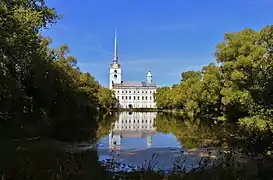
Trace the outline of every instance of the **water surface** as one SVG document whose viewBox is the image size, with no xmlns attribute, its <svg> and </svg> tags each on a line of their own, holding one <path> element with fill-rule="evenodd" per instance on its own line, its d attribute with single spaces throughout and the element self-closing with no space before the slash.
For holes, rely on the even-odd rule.
<svg viewBox="0 0 273 180">
<path fill-rule="evenodd" d="M 104 134 L 99 138 L 98 145 L 98 153 L 100 161 L 104 161 L 108 159 L 113 159 L 117 162 L 122 163 L 124 167 L 139 167 L 145 165 L 145 161 L 150 163 L 155 169 L 165 170 L 167 171 L 172 169 L 176 160 L 176 164 L 181 164 L 185 159 L 184 165 L 188 168 L 190 168 L 197 165 L 201 158 L 201 154 L 208 151 L 200 146 L 203 140 L 198 135 L 203 132 L 197 125 L 186 124 L 180 119 L 173 117 L 168 117 L 164 115 L 157 114 L 156 112 L 122 112 L 120 113 L 113 114 L 112 119 L 106 120 L 108 125 L 102 126 L 99 130 L 104 129 Z M 199 148 L 195 151 L 188 150 L 192 148 Z"/>
<path fill-rule="evenodd" d="M 98 157 L 103 164 L 107 164 L 105 159 L 112 159 L 116 162 L 120 162 L 116 170 L 129 170 L 140 166 L 145 165 L 145 160 L 150 161 L 150 164 L 154 169 L 169 170 L 173 168 L 173 164 L 182 164 L 188 168 L 195 166 L 202 156 L 207 153 L 207 148 L 202 148 L 205 144 L 209 147 L 217 145 L 219 137 L 220 131 L 213 125 L 204 120 L 184 120 L 183 117 L 172 114 L 148 113 L 135 113 L 123 112 L 121 113 L 114 113 L 107 115 L 99 121 L 99 126 L 96 133 L 98 140 L 95 145 L 91 142 L 86 141 L 82 142 L 61 142 L 51 139 L 45 139 L 19 140 L 15 139 L 7 142 L 3 142 L 0 151 L 0 176 L 3 172 L 7 179 L 89 179 L 95 177 L 98 179 L 104 179 L 107 174 L 97 161 Z M 153 155 L 158 153 L 158 157 Z M 186 158 L 185 162 L 181 163 Z M 145 167 L 147 168 L 147 162 Z"/>
</svg>

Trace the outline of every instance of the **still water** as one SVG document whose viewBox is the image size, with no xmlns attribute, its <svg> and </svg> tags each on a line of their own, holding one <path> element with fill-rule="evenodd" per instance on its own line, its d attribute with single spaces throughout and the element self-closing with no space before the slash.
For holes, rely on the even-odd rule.
<svg viewBox="0 0 273 180">
<path fill-rule="evenodd" d="M 105 179 L 105 175 L 107 175 L 101 165 L 109 164 L 109 159 L 114 161 L 116 166 L 111 170 L 123 170 L 130 171 L 132 168 L 137 169 L 141 167 L 147 168 L 150 161 L 150 168 L 169 171 L 176 164 L 189 169 L 196 165 L 202 156 L 206 156 L 209 152 L 222 144 L 219 137 L 221 128 L 217 127 L 207 120 L 187 120 L 180 116 L 150 112 L 145 113 L 131 112 L 123 112 L 105 115 L 100 122 L 96 133 L 98 141 L 96 143 L 90 142 L 76 142 L 72 143 L 46 139 L 22 140 L 2 141 L 0 151 L 0 177 L 5 173 L 5 179 L 93 179 L 94 176 L 98 179 Z M 212 149 L 207 147 L 213 147 Z"/>
<path fill-rule="evenodd" d="M 149 165 L 155 169 L 168 171 L 173 169 L 174 164 L 183 165 L 186 169 L 196 167 L 202 156 L 208 155 L 208 148 L 202 148 L 204 145 L 208 146 L 208 143 L 215 143 L 217 138 L 212 131 L 211 127 L 198 124 L 198 122 L 183 122 L 180 117 L 169 116 L 152 112 L 140 113 L 142 112 L 123 112 L 112 114 L 111 119 L 106 120 L 108 125 L 101 125 L 99 131 L 104 130 L 104 135 L 101 134 L 98 143 L 98 154 L 100 162 L 105 162 L 110 159 L 122 164 L 121 170 L 130 170 L 130 167 L 137 168 Z"/>
</svg>

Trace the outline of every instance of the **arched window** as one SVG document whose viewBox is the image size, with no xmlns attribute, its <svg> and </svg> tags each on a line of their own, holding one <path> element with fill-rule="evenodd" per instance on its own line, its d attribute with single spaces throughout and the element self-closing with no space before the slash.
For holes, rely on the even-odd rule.
<svg viewBox="0 0 273 180">
<path fill-rule="evenodd" d="M 114 70 L 114 73 L 117 73 L 117 70 Z"/>
<path fill-rule="evenodd" d="M 117 79 L 117 75 L 115 73 L 114 78 Z"/>
</svg>

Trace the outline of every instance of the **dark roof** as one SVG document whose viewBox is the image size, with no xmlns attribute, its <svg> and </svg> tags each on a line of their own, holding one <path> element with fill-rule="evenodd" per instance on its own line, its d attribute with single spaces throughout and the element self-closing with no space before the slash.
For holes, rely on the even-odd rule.
<svg viewBox="0 0 273 180">
<path fill-rule="evenodd" d="M 156 87 L 156 84 L 154 82 L 150 83 L 138 81 L 129 81 L 125 82 L 123 81 L 119 84 L 114 84 L 114 87 Z"/>
</svg>

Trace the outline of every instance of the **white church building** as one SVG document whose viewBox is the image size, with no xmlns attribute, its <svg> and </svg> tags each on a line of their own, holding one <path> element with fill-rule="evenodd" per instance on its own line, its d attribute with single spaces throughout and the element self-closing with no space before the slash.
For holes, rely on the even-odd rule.
<svg viewBox="0 0 273 180">
<path fill-rule="evenodd" d="M 154 95 L 156 91 L 157 87 L 157 85 L 153 81 L 151 71 L 148 72 L 146 77 L 146 81 L 123 81 L 122 78 L 122 70 L 118 60 L 117 45 L 117 37 L 115 32 L 114 49 L 114 59 L 112 64 L 110 64 L 109 79 L 109 89 L 112 89 L 115 93 L 116 98 L 119 100 L 119 107 L 124 108 L 156 108 L 156 105 L 154 99 Z"/>
</svg>

